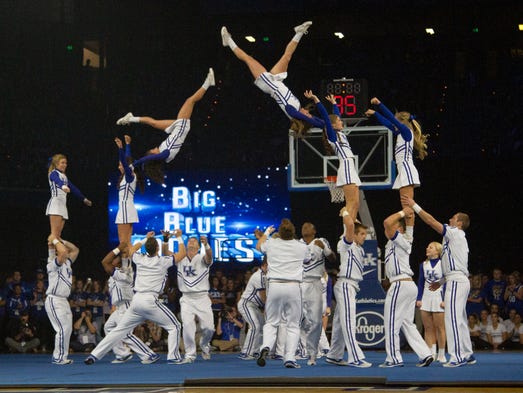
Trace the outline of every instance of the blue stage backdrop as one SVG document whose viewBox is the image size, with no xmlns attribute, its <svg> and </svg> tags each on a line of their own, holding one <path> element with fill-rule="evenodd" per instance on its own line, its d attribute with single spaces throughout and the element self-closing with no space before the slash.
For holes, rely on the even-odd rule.
<svg viewBox="0 0 523 393">
<path fill-rule="evenodd" d="M 257 241 L 253 233 L 255 228 L 263 229 L 271 224 L 277 226 L 282 218 L 290 216 L 290 202 L 285 168 L 270 167 L 258 170 L 230 170 L 195 172 L 185 172 L 173 171 L 166 173 L 163 186 L 147 181 L 143 195 L 137 190 L 135 194 L 135 204 L 137 208 L 140 222 L 134 225 L 132 241 L 142 239 L 148 231 L 154 230 L 161 239 L 160 230 L 172 230 L 179 228 L 183 231 L 184 237 L 206 235 L 212 248 L 216 261 L 248 263 L 261 259 L 261 255 L 255 248 Z M 118 207 L 118 191 L 116 186 L 117 178 L 116 173 L 109 183 L 109 206 L 110 238 L 111 244 L 118 244 L 117 228 L 114 223 Z M 171 239 L 170 249 L 174 248 L 176 242 Z"/>
</svg>

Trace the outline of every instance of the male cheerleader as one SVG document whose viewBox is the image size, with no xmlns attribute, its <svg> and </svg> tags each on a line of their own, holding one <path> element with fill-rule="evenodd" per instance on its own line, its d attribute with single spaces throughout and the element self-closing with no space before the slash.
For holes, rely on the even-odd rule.
<svg viewBox="0 0 523 393">
<path fill-rule="evenodd" d="M 322 330 L 323 298 L 322 293 L 323 287 L 321 279 L 325 272 L 325 259 L 328 258 L 331 262 L 335 262 L 336 258 L 335 254 L 331 249 L 327 240 L 323 238 L 316 238 L 316 228 L 312 223 L 307 222 L 302 225 L 301 233 L 302 237 L 301 241 L 305 243 L 309 247 L 311 255 L 311 259 L 303 264 L 303 281 L 301 286 L 303 306 L 303 316 L 301 328 L 302 337 L 305 337 L 305 346 L 308 359 L 307 364 L 311 366 L 315 365 L 318 352 L 319 343 Z"/>
<path fill-rule="evenodd" d="M 136 275 L 134 288 L 135 292 L 130 305 L 115 328 L 101 341 L 84 361 L 86 365 L 91 365 L 101 358 L 124 338 L 131 330 L 144 320 L 149 320 L 158 324 L 168 332 L 168 352 L 167 359 L 169 364 L 181 364 L 182 360 L 179 351 L 181 325 L 171 310 L 158 299 L 159 294 L 163 292 L 167 270 L 186 256 L 185 247 L 181 236 L 181 232 L 178 228 L 175 232 L 179 246 L 178 252 L 170 256 L 158 256 L 158 243 L 154 236 L 154 230 L 148 233 L 146 238 L 136 245 L 144 244 L 146 254 L 136 253 L 132 254 L 132 261 L 136 266 Z"/>
<path fill-rule="evenodd" d="M 298 345 L 300 332 L 300 324 L 302 313 L 302 305 L 300 285 L 302 281 L 303 271 L 303 263 L 311 259 L 309 247 L 295 239 L 295 227 L 289 219 L 283 219 L 278 229 L 279 238 L 268 238 L 276 228 L 269 226 L 258 240 L 256 248 L 267 255 L 268 267 L 268 287 L 266 307 L 266 321 L 263 328 L 263 340 L 257 360 L 257 364 L 262 367 L 267 363 L 265 359 L 275 342 L 278 329 L 282 321 L 286 321 L 286 334 L 284 360 L 284 367 L 289 368 L 301 368 L 295 359 L 296 350 Z"/>
<path fill-rule="evenodd" d="M 110 316 L 104 325 L 104 329 L 105 335 L 108 335 L 118 324 L 125 312 L 129 307 L 133 297 L 133 269 L 128 256 L 129 252 L 129 247 L 127 243 L 120 243 L 118 247 L 113 250 L 106 255 L 101 262 L 104 269 L 110 276 L 108 283 L 111 302 L 115 309 Z M 144 343 L 130 331 L 123 340 L 116 344 L 112 349 L 115 355 L 115 359 L 111 363 L 115 364 L 124 363 L 132 358 L 131 350 L 139 356 L 142 364 L 150 364 L 159 360 L 160 356 L 155 353 Z M 134 246 L 130 253 L 133 254 L 141 244 L 140 242 L 138 246 Z"/>
<path fill-rule="evenodd" d="M 249 326 L 241 352 L 238 357 L 243 360 L 250 360 L 255 358 L 254 355 L 258 350 L 262 342 L 262 331 L 265 318 L 263 311 L 266 300 L 266 286 L 267 260 L 265 256 L 260 267 L 261 268 L 252 274 L 238 303 L 238 310 Z"/>
<path fill-rule="evenodd" d="M 68 358 L 70 338 L 72 331 L 72 314 L 68 299 L 71 292 L 72 278 L 72 270 L 71 266 L 77 258 L 80 250 L 72 242 L 58 240 L 54 235 L 50 235 L 48 239 L 48 244 L 49 254 L 47 266 L 47 270 L 49 283 L 46 293 L 45 308 L 49 319 L 56 333 L 55 338 L 55 343 L 52 360 L 52 364 L 63 365 L 73 364 L 73 360 Z"/>
<path fill-rule="evenodd" d="M 335 365 L 363 368 L 371 367 L 371 363 L 367 362 L 363 353 L 356 340 L 356 293 L 359 289 L 359 283 L 363 278 L 363 261 L 365 254 L 362 246 L 367 235 L 367 228 L 359 223 L 355 223 L 346 207 L 339 210 L 344 222 L 345 232 L 337 247 L 340 253 L 340 269 L 334 289 L 334 295 L 337 300 L 333 321 L 331 345 L 330 350 L 326 356 L 326 362 Z M 343 361 L 345 346 L 348 353 L 348 362 Z"/>
<path fill-rule="evenodd" d="M 409 345 L 418 356 L 420 360 L 415 366 L 422 367 L 428 367 L 434 360 L 431 351 L 414 324 L 414 317 L 417 294 L 417 286 L 412 279 L 413 273 L 410 267 L 409 259 L 412 247 L 413 233 L 413 226 L 406 227 L 406 215 L 413 215 L 409 208 L 405 209 L 391 215 L 384 220 L 385 236 L 389 239 L 385 248 L 385 272 L 390 284 L 385 300 L 384 313 L 386 361 L 379 367 L 403 367 L 403 361 L 400 350 L 400 330 L 402 330 Z"/>
<path fill-rule="evenodd" d="M 447 346 L 450 357 L 449 362 L 445 363 L 443 367 L 458 367 L 469 364 L 475 364 L 476 360 L 474 356 L 467 322 L 466 303 L 470 288 L 468 265 L 468 254 L 469 250 L 465 232 L 469 227 L 470 219 L 467 214 L 460 212 L 454 214 L 449 220 L 449 224 L 443 224 L 438 221 L 430 214 L 421 208 L 413 199 L 403 196 L 402 201 L 412 208 L 426 224 L 443 236 L 443 251 L 441 256 L 442 268 L 444 277 L 441 281 L 431 284 L 430 289 L 437 289 L 446 281 L 445 297 L 445 328 L 447 336 Z"/>
<path fill-rule="evenodd" d="M 193 237 L 189 238 L 187 244 L 187 256 L 176 262 L 178 287 L 182 294 L 180 301 L 181 315 L 183 326 L 183 335 L 185 354 L 182 363 L 192 363 L 196 358 L 196 345 L 195 341 L 196 327 L 196 319 L 200 323 L 201 335 L 199 344 L 202 351 L 202 357 L 205 361 L 210 359 L 210 342 L 214 333 L 214 320 L 211 301 L 208 293 L 210 288 L 209 277 L 209 269 L 213 262 L 212 250 L 205 236 L 201 236 L 200 241 L 206 252 L 200 253 L 200 244 L 197 238 Z M 167 248 L 167 240 L 172 235 L 168 232 L 162 232 L 164 236 L 164 255 L 173 255 Z"/>
</svg>

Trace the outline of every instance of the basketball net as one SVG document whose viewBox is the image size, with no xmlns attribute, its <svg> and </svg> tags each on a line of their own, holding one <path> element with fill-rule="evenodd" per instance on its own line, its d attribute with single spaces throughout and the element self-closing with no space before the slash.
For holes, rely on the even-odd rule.
<svg viewBox="0 0 523 393">
<path fill-rule="evenodd" d="M 336 186 L 337 176 L 328 176 L 324 178 L 324 183 L 326 184 L 329 189 L 331 196 L 331 202 L 336 203 L 343 203 L 345 198 L 344 197 L 344 193 L 342 187 L 340 187 Z"/>
</svg>

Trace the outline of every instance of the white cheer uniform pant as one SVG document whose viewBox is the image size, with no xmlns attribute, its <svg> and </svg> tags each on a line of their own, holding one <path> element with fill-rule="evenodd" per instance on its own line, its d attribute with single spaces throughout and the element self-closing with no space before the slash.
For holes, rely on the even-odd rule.
<svg viewBox="0 0 523 393">
<path fill-rule="evenodd" d="M 445 294 L 445 309 L 444 313 L 448 352 L 450 356 L 449 362 L 454 362 L 461 363 L 467 360 L 473 353 L 471 341 L 468 327 L 466 311 L 466 304 L 470 288 L 470 283 L 467 277 L 451 279 L 447 278 Z"/>
<path fill-rule="evenodd" d="M 322 327 L 323 299 L 322 290 L 323 286 L 320 278 L 314 280 L 302 282 L 301 286 L 303 306 L 303 316 L 301 328 L 301 335 L 305 338 L 304 342 L 306 351 L 309 357 L 312 356 L 316 357 L 318 350 Z"/>
<path fill-rule="evenodd" d="M 196 328 L 196 318 L 199 322 L 201 331 L 200 341 L 199 345 L 204 351 L 208 352 L 210 348 L 210 342 L 214 333 L 214 318 L 212 310 L 212 304 L 207 292 L 199 292 L 195 293 L 185 292 L 180 299 L 181 317 L 183 325 L 183 336 L 185 352 L 185 358 L 196 359 L 196 344 L 195 340 Z"/>
<path fill-rule="evenodd" d="M 337 359 L 343 359 L 345 347 L 347 348 L 348 356 L 348 362 L 353 363 L 365 359 L 365 356 L 360 348 L 356 339 L 356 295 L 357 289 L 348 279 L 339 277 L 334 287 L 334 295 L 337 300 L 332 326 L 332 331 L 330 349 L 327 355 L 328 358 Z"/>
<path fill-rule="evenodd" d="M 168 360 L 180 360 L 181 358 L 179 351 L 181 325 L 169 308 L 158 299 L 158 295 L 154 293 L 141 293 L 137 292 L 134 296 L 129 307 L 126 311 L 117 325 L 95 348 L 91 353 L 96 359 L 100 359 L 124 338 L 132 329 L 145 320 L 149 320 L 158 324 L 168 332 Z"/>
<path fill-rule="evenodd" d="M 248 324 L 248 328 L 243 346 L 241 352 L 249 356 L 253 356 L 254 353 L 257 352 L 262 342 L 263 325 L 265 320 L 263 312 L 256 303 L 241 298 L 238 303 L 238 310 L 242 317 Z"/>
<path fill-rule="evenodd" d="M 411 348 L 418 356 L 421 361 L 432 354 L 430 349 L 417 329 L 414 323 L 415 304 L 418 290 L 416 285 L 412 280 L 408 281 L 397 280 L 392 282 L 386 296 L 384 310 L 385 337 L 386 361 L 392 363 L 402 363 L 403 361 L 400 351 L 400 329 L 402 330 L 408 343 Z"/>
<path fill-rule="evenodd" d="M 58 362 L 62 362 L 68 358 L 70 339 L 72 332 L 72 314 L 69 301 L 65 298 L 52 295 L 48 295 L 45 301 L 45 308 L 49 319 L 56 333 L 55 336 L 55 344 L 53 354 L 53 361 Z"/>
<path fill-rule="evenodd" d="M 138 355 L 141 360 L 151 359 L 155 354 L 143 341 L 133 334 L 131 329 L 123 340 L 117 343 L 112 349 L 117 358 L 122 358 L 129 355 L 129 349 Z M 113 330 L 114 330 L 130 305 L 130 302 L 126 301 L 117 305 L 115 310 L 109 317 L 104 326 L 105 335 L 107 335 Z"/>
<path fill-rule="evenodd" d="M 295 361 L 295 355 L 299 340 L 300 334 L 300 324 L 302 313 L 302 303 L 300 286 L 300 282 L 277 282 L 271 280 L 267 289 L 266 312 L 266 320 L 263 329 L 263 342 L 260 350 L 266 347 L 270 349 L 274 346 L 276 339 L 278 328 L 283 319 L 286 321 L 287 334 L 286 335 L 284 357 L 284 361 Z"/>
</svg>

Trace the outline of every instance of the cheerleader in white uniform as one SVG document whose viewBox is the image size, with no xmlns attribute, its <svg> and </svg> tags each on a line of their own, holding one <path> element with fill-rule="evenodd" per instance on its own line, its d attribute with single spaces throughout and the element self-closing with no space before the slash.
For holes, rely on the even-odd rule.
<svg viewBox="0 0 523 393">
<path fill-rule="evenodd" d="M 255 59 L 246 53 L 240 48 L 236 44 L 225 26 L 221 28 L 222 43 L 224 47 L 229 47 L 237 58 L 246 64 L 255 80 L 254 83 L 259 89 L 273 98 L 291 122 L 290 127 L 297 137 L 301 137 L 312 127 L 324 128 L 324 124 L 323 120 L 310 114 L 308 107 L 302 107 L 299 100 L 283 82 L 287 76 L 287 72 L 290 61 L 302 37 L 308 32 L 308 28 L 312 25 L 312 21 L 308 21 L 294 27 L 295 35 L 287 45 L 283 55 L 273 67 L 269 71 Z"/>
<path fill-rule="evenodd" d="M 119 138 L 115 138 L 115 142 L 119 150 L 119 163 L 118 168 L 121 174 L 118 184 L 118 200 L 118 210 L 115 222 L 117 226 L 119 242 L 124 243 L 131 244 L 131 240 L 133 224 L 139 222 L 137 210 L 134 204 L 134 196 L 137 184 L 143 192 L 143 181 L 137 175 L 130 165 L 132 161 L 130 147 L 131 137 L 125 134 L 125 150 L 122 143 Z"/>
<path fill-rule="evenodd" d="M 445 350 L 446 341 L 444 319 L 443 287 L 433 291 L 429 289 L 430 283 L 440 281 L 443 276 L 440 257 L 442 250 L 442 243 L 432 242 L 427 246 L 426 253 L 427 259 L 420 264 L 418 284 L 418 295 L 416 305 L 421 311 L 422 320 L 424 328 L 424 338 L 432 353 L 435 359 L 437 353 L 437 362 L 446 363 Z"/>
<path fill-rule="evenodd" d="M 147 151 L 145 156 L 133 163 L 134 168 L 144 164 L 145 175 L 157 183 L 162 184 L 164 179 L 163 168 L 163 162 L 168 163 L 173 160 L 180 150 L 190 130 L 191 118 L 194 107 L 205 95 L 209 87 L 215 86 L 215 78 L 213 69 L 209 67 L 209 71 L 203 84 L 194 94 L 187 98 L 177 114 L 176 120 L 159 120 L 146 116 L 135 116 L 130 112 L 123 117 L 117 120 L 116 125 L 128 125 L 131 123 L 139 123 L 148 125 L 156 129 L 163 130 L 168 136 L 159 146 Z"/>
<path fill-rule="evenodd" d="M 55 154 L 52 158 L 49 166 L 48 175 L 48 179 L 50 187 L 51 197 L 47 205 L 46 214 L 50 220 L 51 235 L 56 239 L 60 239 L 65 222 L 68 218 L 67 201 L 67 194 L 71 192 L 80 199 L 88 206 L 92 206 L 92 202 L 83 195 L 78 188 L 69 181 L 65 173 L 67 166 L 67 158 L 61 154 Z"/>
<path fill-rule="evenodd" d="M 359 187 L 361 183 L 355 163 L 355 158 L 346 135 L 342 132 L 343 126 L 338 108 L 334 96 L 330 95 L 325 98 L 333 104 L 333 114 L 329 115 L 325 108 L 316 95 L 310 90 L 305 92 L 305 97 L 312 99 L 325 124 L 324 131 L 325 146 L 328 154 L 332 155 L 336 154 L 339 160 L 339 166 L 337 172 L 337 177 L 336 186 L 343 189 L 346 210 L 350 214 L 353 221 L 357 223 L 357 218 L 360 202 Z"/>
<path fill-rule="evenodd" d="M 395 152 L 394 151 L 397 170 L 397 176 L 392 189 L 399 189 L 400 197 L 404 195 L 410 198 L 414 198 L 414 188 L 419 187 L 420 183 L 419 174 L 413 162 L 413 150 L 417 150 L 418 156 L 422 161 L 426 157 L 427 153 L 427 144 L 426 146 L 427 135 L 423 134 L 419 122 L 415 120 L 415 116 L 408 112 L 398 112 L 394 115 L 377 97 L 371 98 L 371 104 L 377 105 L 379 112 L 369 109 L 365 114 L 370 117 L 374 115 L 380 123 L 392 131 L 396 137 Z M 414 215 L 409 215 L 406 219 L 406 226 L 414 226 Z M 403 202 L 402 208 L 409 208 Z"/>
</svg>

